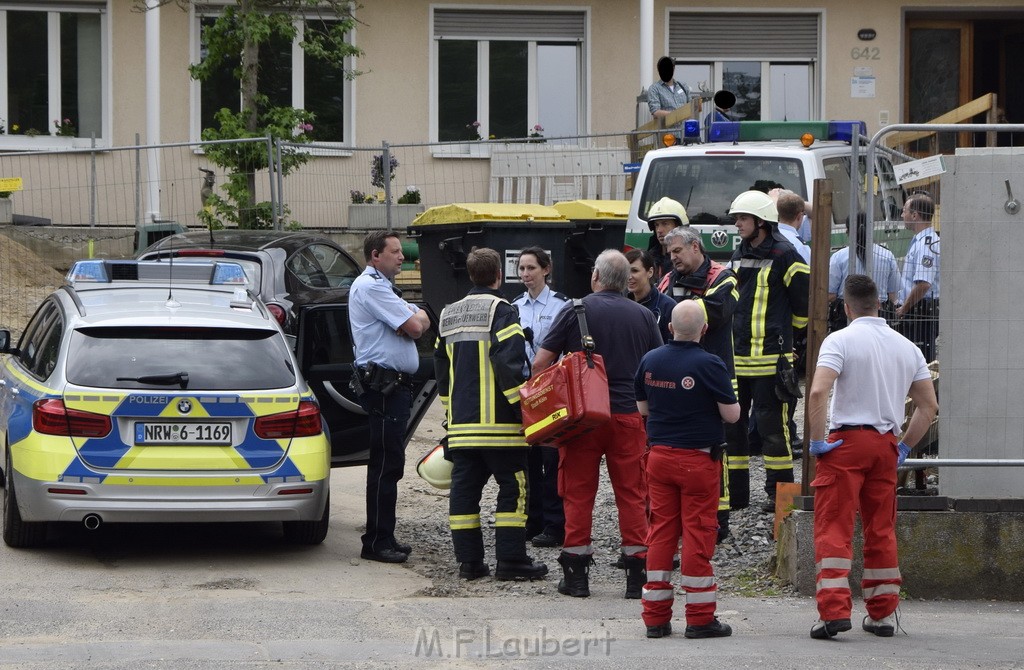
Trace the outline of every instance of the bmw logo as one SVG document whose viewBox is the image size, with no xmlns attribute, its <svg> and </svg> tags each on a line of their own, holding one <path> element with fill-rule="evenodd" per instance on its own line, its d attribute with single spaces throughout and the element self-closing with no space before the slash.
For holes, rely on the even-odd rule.
<svg viewBox="0 0 1024 670">
<path fill-rule="evenodd" d="M 192 404 L 190 400 L 186 399 L 183 399 L 178 402 L 177 406 L 177 410 L 182 414 L 186 414 L 190 412 L 192 408 Z"/>
<path fill-rule="evenodd" d="M 711 237 L 711 241 L 714 246 L 719 248 L 727 246 L 728 241 L 728 235 L 726 231 L 722 230 L 717 230 L 712 233 Z"/>
</svg>

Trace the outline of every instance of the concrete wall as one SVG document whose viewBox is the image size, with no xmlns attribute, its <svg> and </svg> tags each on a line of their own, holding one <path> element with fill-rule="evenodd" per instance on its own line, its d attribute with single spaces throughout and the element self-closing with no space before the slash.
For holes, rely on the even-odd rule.
<svg viewBox="0 0 1024 670">
<path fill-rule="evenodd" d="M 903 580 L 902 590 L 911 598 L 968 600 L 981 599 L 1024 601 L 1024 512 L 903 512 L 897 515 L 897 538 L 899 550 L 899 565 Z M 794 585 L 802 595 L 815 596 L 815 566 L 813 540 L 813 512 L 795 511 L 782 523 L 777 549 L 778 565 L 777 574 Z M 862 542 L 859 524 L 854 539 L 854 561 L 850 576 L 850 585 L 855 597 L 860 596 L 860 579 L 863 571 Z"/>
<path fill-rule="evenodd" d="M 1024 294 L 1024 271 L 1014 244 L 1024 228 L 1024 210 L 1011 215 L 1006 210 L 1008 180 L 1014 196 L 1024 202 L 1024 148 L 962 150 L 945 159 L 946 171 L 941 181 L 942 204 L 940 285 L 941 293 L 939 358 L 941 362 L 941 384 L 939 424 L 941 458 L 1024 458 L 1024 362 L 1014 345 L 1024 340 L 1024 321 L 1019 306 L 1019 296 Z M 960 467 L 942 469 L 938 493 L 952 497 L 1021 498 L 1024 494 L 1024 468 L 992 468 Z"/>
</svg>

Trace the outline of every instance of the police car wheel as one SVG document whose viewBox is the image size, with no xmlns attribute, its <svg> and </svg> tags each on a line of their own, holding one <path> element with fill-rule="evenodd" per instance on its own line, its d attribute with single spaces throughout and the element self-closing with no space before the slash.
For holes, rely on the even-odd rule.
<svg viewBox="0 0 1024 670">
<path fill-rule="evenodd" d="M 320 519 L 315 521 L 289 521 L 283 522 L 284 540 L 290 544 L 303 545 L 319 545 L 326 539 L 329 527 L 330 497 L 329 492 L 326 499 L 323 513 Z"/>
<path fill-rule="evenodd" d="M 46 536 L 46 524 L 39 522 L 24 522 L 21 517 L 14 488 L 14 480 L 11 464 L 10 450 L 8 446 L 4 469 L 6 484 L 3 497 L 3 540 L 9 546 L 19 548 L 36 546 L 44 541 Z"/>
</svg>

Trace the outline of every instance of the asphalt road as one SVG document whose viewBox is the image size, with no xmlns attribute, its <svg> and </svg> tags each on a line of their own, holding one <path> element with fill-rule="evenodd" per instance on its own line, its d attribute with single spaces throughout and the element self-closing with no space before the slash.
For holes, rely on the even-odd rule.
<svg viewBox="0 0 1024 670">
<path fill-rule="evenodd" d="M 276 524 L 163 526 L 157 525 L 105 526 L 93 534 L 75 526 L 52 532 L 46 547 L 16 551 L 0 544 L 0 668 L 36 669 L 255 668 L 544 667 L 634 668 L 640 665 L 703 668 L 1024 668 L 1021 603 L 907 601 L 900 610 L 907 634 L 883 640 L 858 630 L 863 607 L 855 606 L 855 629 L 830 642 L 810 640 L 807 633 L 816 616 L 813 600 L 797 598 L 745 598 L 723 595 L 718 613 L 735 631 L 731 639 L 684 640 L 682 619 L 676 618 L 677 633 L 668 639 L 646 640 L 638 601 L 623 601 L 619 588 L 596 589 L 587 601 L 541 594 L 527 583 L 498 597 L 440 598 L 426 596 L 430 581 L 405 567 L 371 563 L 358 559 L 364 469 L 335 470 L 332 481 L 332 529 L 325 544 L 310 549 L 285 546 Z"/>
</svg>

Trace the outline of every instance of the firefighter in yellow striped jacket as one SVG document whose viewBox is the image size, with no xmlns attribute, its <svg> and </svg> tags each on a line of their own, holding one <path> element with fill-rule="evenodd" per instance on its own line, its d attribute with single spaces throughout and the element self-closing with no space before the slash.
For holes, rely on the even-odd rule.
<svg viewBox="0 0 1024 670">
<path fill-rule="evenodd" d="M 440 316 L 440 330 L 435 355 L 435 367 L 441 399 L 447 409 L 448 457 L 453 462 L 449 520 L 456 560 L 460 563 L 460 578 L 474 579 L 491 574 L 484 553 L 480 516 L 480 501 L 484 485 L 492 475 L 498 486 L 495 520 L 496 580 L 542 578 L 548 571 L 544 564 L 535 562 L 526 554 L 527 482 L 526 478 L 528 447 L 522 433 L 519 391 L 525 380 L 525 340 L 516 309 L 501 296 L 502 267 L 500 254 L 486 247 L 470 252 L 466 264 L 473 287 L 465 298 L 446 307 Z"/>
<path fill-rule="evenodd" d="M 741 412 L 739 444 L 730 446 L 738 459 L 748 458 L 747 423 L 752 409 L 761 438 L 766 472 L 765 488 L 768 498 L 762 509 L 774 512 L 777 482 L 794 482 L 788 423 L 789 403 L 797 401 L 779 388 L 778 373 L 781 356 L 783 366 L 793 358 L 793 329 L 806 327 L 808 311 L 809 267 L 797 251 L 777 230 L 778 215 L 775 203 L 765 192 L 751 190 L 740 194 L 733 202 L 729 212 L 734 217 L 741 241 L 729 265 L 738 277 L 739 298 L 733 319 L 734 358 Z M 745 482 L 730 477 L 730 492 L 734 500 L 749 497 L 749 470 Z"/>
</svg>

